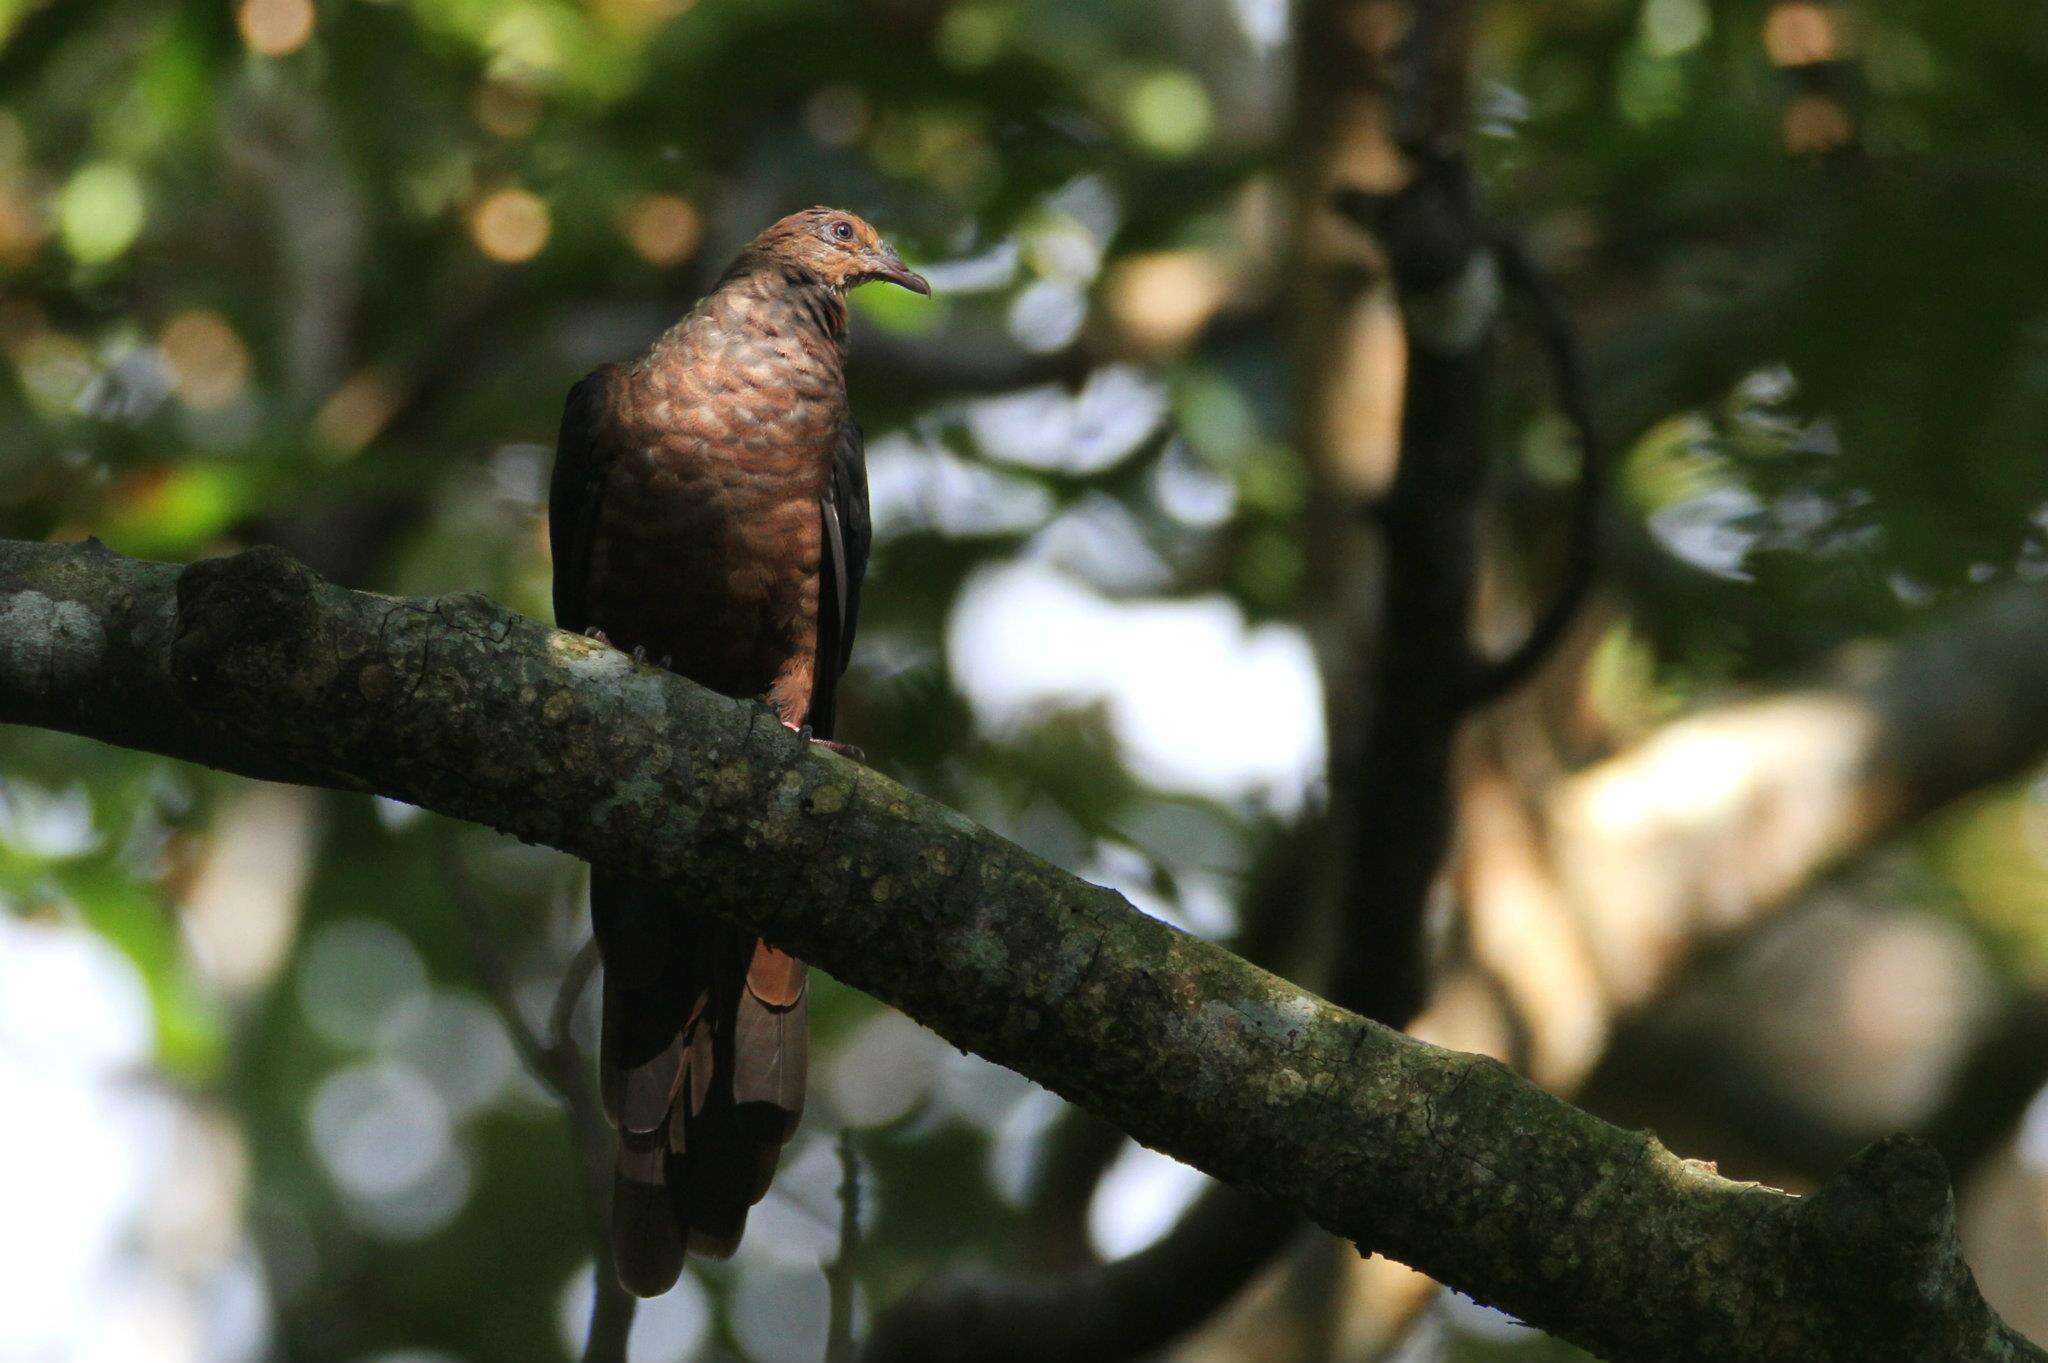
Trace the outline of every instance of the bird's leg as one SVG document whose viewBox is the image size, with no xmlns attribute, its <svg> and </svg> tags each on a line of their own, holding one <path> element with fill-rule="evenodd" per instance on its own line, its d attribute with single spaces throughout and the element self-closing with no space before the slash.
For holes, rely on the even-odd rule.
<svg viewBox="0 0 2048 1363">
<path fill-rule="evenodd" d="M 636 664 L 644 664 L 648 661 L 645 645 L 636 645 L 631 652 L 631 656 Z"/>
<path fill-rule="evenodd" d="M 816 736 L 808 723 L 801 726 L 790 725 L 784 720 L 785 726 L 793 729 L 802 740 L 840 754 L 856 761 L 864 762 L 865 758 L 864 750 L 858 746 Z"/>
<path fill-rule="evenodd" d="M 604 631 L 595 624 L 586 628 L 583 632 L 585 636 L 610 647 L 610 640 Z"/>
</svg>

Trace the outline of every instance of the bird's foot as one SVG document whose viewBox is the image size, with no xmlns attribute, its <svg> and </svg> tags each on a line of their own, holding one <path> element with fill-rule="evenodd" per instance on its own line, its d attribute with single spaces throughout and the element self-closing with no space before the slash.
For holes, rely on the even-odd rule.
<svg viewBox="0 0 2048 1363">
<path fill-rule="evenodd" d="M 597 626 L 593 625 L 583 630 L 584 636 L 610 647 L 610 641 L 605 632 Z"/>
<path fill-rule="evenodd" d="M 801 739 L 859 762 L 865 762 L 865 751 L 858 746 L 816 736 L 810 724 L 800 726 L 788 725 L 785 720 L 785 726 L 793 729 Z"/>
<path fill-rule="evenodd" d="M 636 664 L 645 664 L 648 660 L 646 649 L 644 645 L 636 645 L 631 651 L 631 656 Z"/>
</svg>

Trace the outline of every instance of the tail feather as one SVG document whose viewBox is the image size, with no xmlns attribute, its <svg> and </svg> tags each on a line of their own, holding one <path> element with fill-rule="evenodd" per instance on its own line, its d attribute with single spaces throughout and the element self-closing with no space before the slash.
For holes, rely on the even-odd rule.
<svg viewBox="0 0 2048 1363">
<path fill-rule="evenodd" d="M 689 1252 L 718 1259 L 728 1258 L 737 1248 L 751 1207 L 765 1191 L 767 1180 L 759 1175 L 761 1153 L 738 1128 L 733 1107 L 721 1103 L 690 1120 L 685 1150 L 667 1157 L 668 1186 L 677 1220 L 685 1226 Z"/>
<path fill-rule="evenodd" d="M 737 1249 L 750 1208 L 765 1195 L 783 1146 L 794 1134 L 802 1111 L 807 1063 L 807 970 L 802 962 L 715 921 L 696 921 L 680 906 L 630 879 L 592 872 L 592 912 L 605 969 L 601 1068 L 605 1105 L 619 1136 L 612 1218 L 613 1250 L 622 1286 L 639 1295 L 657 1295 L 675 1282 L 686 1252 L 724 1259 Z"/>
<path fill-rule="evenodd" d="M 667 1111 L 667 1099 L 681 1062 L 674 1052 L 690 990 L 688 955 L 678 951 L 678 927 L 674 915 L 656 911 L 660 901 L 650 888 L 620 876 L 592 874 L 592 921 L 604 963 L 600 1070 L 602 1094 L 607 1115 L 617 1129 L 642 1133 L 653 1131 Z"/>
<path fill-rule="evenodd" d="M 615 988 L 608 979 L 603 986 L 604 1019 L 600 1064 L 607 1115 L 622 1135 L 646 1136 L 660 1131 L 667 1123 L 672 1101 L 682 1077 L 687 1031 L 679 1026 L 670 996 L 664 989 L 634 990 Z"/>
<path fill-rule="evenodd" d="M 704 1024 L 700 1012 L 694 1018 L 686 1038 L 684 1075 L 679 1080 L 675 1116 L 668 1129 L 669 1149 L 676 1154 L 683 1154 L 694 1125 L 693 1119 L 706 1112 L 710 1105 L 714 1078 L 719 1070 L 715 1027 Z"/>
<path fill-rule="evenodd" d="M 664 1294 L 678 1280 L 686 1253 L 682 1230 L 675 1219 L 662 1168 L 663 1155 L 658 1151 L 645 1153 L 638 1159 L 622 1148 L 613 1184 L 611 1219 L 613 1261 L 621 1285 L 637 1296 L 648 1297 Z M 646 1161 L 652 1159 L 651 1179 Z"/>
<path fill-rule="evenodd" d="M 757 1105 L 780 1133 L 772 1137 L 778 1144 L 791 1138 L 801 1117 L 805 1094 L 808 1058 L 807 969 L 804 963 L 762 942 L 756 946 L 736 1008 L 735 1037 L 734 1103 L 743 1112 Z"/>
</svg>

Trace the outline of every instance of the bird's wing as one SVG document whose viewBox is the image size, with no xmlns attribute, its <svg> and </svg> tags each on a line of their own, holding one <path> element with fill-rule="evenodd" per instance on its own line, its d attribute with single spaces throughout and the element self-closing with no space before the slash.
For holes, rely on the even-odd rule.
<svg viewBox="0 0 2048 1363">
<path fill-rule="evenodd" d="M 815 735 L 832 737 L 839 680 L 849 664 L 858 618 L 860 592 L 872 540 L 863 434 L 850 417 L 842 431 L 826 493 L 821 499 L 823 549 L 820 588 L 818 646 L 809 721 Z"/>
<path fill-rule="evenodd" d="M 556 627 L 581 633 L 589 624 L 585 596 L 590 552 L 605 481 L 616 449 L 605 437 L 619 365 L 603 365 L 571 388 L 563 414 L 550 489 L 549 530 L 553 567 L 553 598 Z"/>
</svg>

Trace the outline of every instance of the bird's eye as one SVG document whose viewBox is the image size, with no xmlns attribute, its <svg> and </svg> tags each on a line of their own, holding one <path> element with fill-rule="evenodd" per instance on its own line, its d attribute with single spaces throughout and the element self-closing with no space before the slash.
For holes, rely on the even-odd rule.
<svg viewBox="0 0 2048 1363">
<path fill-rule="evenodd" d="M 831 223 L 830 230 L 833 237 L 841 241 L 850 241 L 855 234 L 849 221 L 839 220 Z"/>
</svg>

